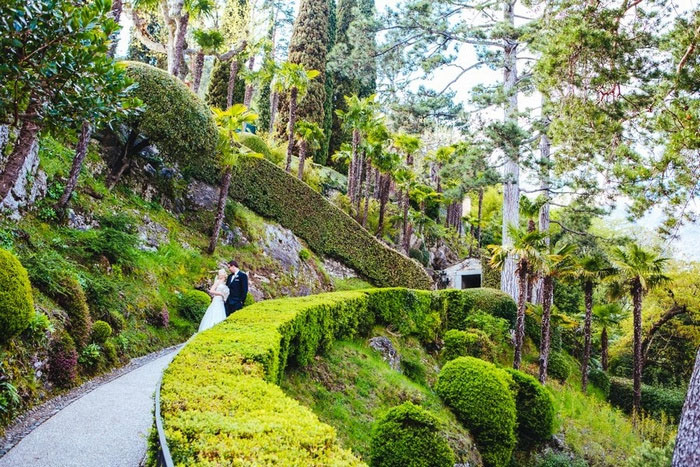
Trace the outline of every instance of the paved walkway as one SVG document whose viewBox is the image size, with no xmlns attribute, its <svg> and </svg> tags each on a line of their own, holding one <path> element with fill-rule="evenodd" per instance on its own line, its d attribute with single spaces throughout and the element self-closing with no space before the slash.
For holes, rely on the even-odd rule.
<svg viewBox="0 0 700 467">
<path fill-rule="evenodd" d="M 25 437 L 0 460 L 0 467 L 30 466 L 35 467 L 138 467 L 146 452 L 147 436 L 153 423 L 153 394 L 162 372 L 174 355 L 173 351 L 89 392 L 57 413 Z"/>
</svg>

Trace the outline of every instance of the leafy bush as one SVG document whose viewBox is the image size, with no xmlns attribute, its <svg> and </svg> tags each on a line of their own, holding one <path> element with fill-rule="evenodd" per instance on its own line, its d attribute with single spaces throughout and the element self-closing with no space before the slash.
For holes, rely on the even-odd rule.
<svg viewBox="0 0 700 467">
<path fill-rule="evenodd" d="M 507 320 L 511 328 L 514 328 L 517 312 L 517 306 L 510 296 L 496 289 L 481 288 L 464 290 L 450 289 L 438 291 L 438 296 L 444 308 L 451 310 L 447 324 L 448 329 L 466 330 L 469 326 L 468 321 L 470 315 L 480 311 L 495 317 Z"/>
<path fill-rule="evenodd" d="M 447 442 L 439 433 L 439 421 L 435 416 L 410 402 L 407 402 L 399 406 L 392 408 L 386 415 L 376 422 L 373 430 L 371 446 L 371 465 L 376 467 L 435 466 L 441 466 L 452 467 L 455 462 L 455 456 Z"/>
<path fill-rule="evenodd" d="M 106 358 L 110 364 L 114 365 L 119 362 L 119 358 L 117 348 L 115 344 L 112 340 L 108 340 L 102 344 L 102 349 Z"/>
<path fill-rule="evenodd" d="M 70 243 L 75 252 L 79 252 L 84 256 L 97 260 L 104 257 L 112 264 L 117 264 L 129 272 L 135 268 L 138 257 L 136 246 L 138 241 L 137 237 L 133 234 L 109 227 L 104 227 L 100 229 L 92 229 L 84 231 L 77 230 L 69 232 L 72 238 Z M 109 293 L 116 289 L 107 285 L 105 280 L 97 280 L 93 278 L 90 283 L 95 290 L 93 296 L 100 300 L 110 300 Z M 104 289 L 95 288 L 100 286 Z"/>
<path fill-rule="evenodd" d="M 99 345 L 93 343 L 88 345 L 83 348 L 80 354 L 78 361 L 82 366 L 90 370 L 95 370 L 100 362 L 101 354 L 101 350 Z"/>
<path fill-rule="evenodd" d="M 241 144 L 256 153 L 263 155 L 263 157 L 274 164 L 279 164 L 283 159 L 283 154 L 276 150 L 270 148 L 266 141 L 259 136 L 251 133 L 240 133 Z"/>
<path fill-rule="evenodd" d="M 674 440 L 670 440 L 664 447 L 653 446 L 649 441 L 645 441 L 636 451 L 634 455 L 627 462 L 626 467 L 637 467 L 660 466 L 671 466 L 675 444 Z"/>
<path fill-rule="evenodd" d="M 426 369 L 424 364 L 418 359 L 405 354 L 401 356 L 400 364 L 402 372 L 411 380 L 420 384 L 426 385 Z"/>
<path fill-rule="evenodd" d="M 81 286 L 76 279 L 70 276 L 65 276 L 59 280 L 62 290 L 55 298 L 59 304 L 66 312 L 69 319 L 66 328 L 68 332 L 79 347 L 85 346 L 89 339 L 91 328 L 91 324 L 89 312 L 85 295 Z"/>
<path fill-rule="evenodd" d="M 659 417 L 663 412 L 672 419 L 677 421 L 680 417 L 686 394 L 683 390 L 658 387 L 642 384 L 642 390 L 641 407 L 643 411 Z M 633 381 L 628 379 L 613 377 L 610 380 L 610 389 L 608 397 L 608 401 L 614 406 L 618 407 L 627 412 L 631 413 L 633 406 Z"/>
<path fill-rule="evenodd" d="M 94 322 L 92 328 L 92 341 L 98 344 L 103 344 L 112 334 L 112 328 L 108 323 L 104 321 L 99 320 Z"/>
<path fill-rule="evenodd" d="M 340 292 L 259 302 L 238 312 L 215 328 L 195 336 L 173 361 L 164 374 L 161 392 L 161 408 L 170 449 L 176 464 L 195 465 L 205 452 L 209 463 L 247 463 L 253 458 L 259 463 L 334 465 L 356 465 L 360 461 L 337 445 L 335 431 L 319 421 L 311 411 L 288 397 L 275 385 L 290 365 L 304 366 L 314 362 L 315 355 L 328 349 L 334 340 L 351 338 L 368 332 L 376 321 L 401 330 L 405 336 L 425 335 L 426 329 L 441 328 L 448 311 L 436 292 L 388 288 Z M 482 430 L 483 440 L 502 435 L 514 442 L 515 410 L 513 396 L 508 387 L 509 374 L 498 369 L 500 395 L 511 401 L 505 410 L 513 416 L 500 423 L 501 432 Z M 194 419 L 198 427 L 196 431 L 191 430 Z M 512 442 L 507 448 L 509 458 Z"/>
<path fill-rule="evenodd" d="M 107 316 L 106 320 L 113 330 L 114 334 L 119 334 L 125 329 L 127 325 L 126 320 L 122 314 L 114 310 L 110 310 Z"/>
<path fill-rule="evenodd" d="M 527 446 L 549 441 L 554 431 L 554 423 L 555 411 L 551 394 L 533 377 L 520 371 L 512 369 L 507 369 L 514 382 L 517 389 L 516 398 L 518 433 L 518 438 L 523 445 Z"/>
<path fill-rule="evenodd" d="M 67 388 L 73 386 L 77 375 L 78 356 L 73 339 L 66 333 L 61 332 L 52 339 L 49 350 L 48 361 L 48 379 L 58 387 Z"/>
<path fill-rule="evenodd" d="M 605 371 L 599 369 L 593 368 L 589 370 L 588 378 L 590 383 L 596 387 L 602 390 L 607 397 L 610 391 L 611 382 L 609 377 Z"/>
<path fill-rule="evenodd" d="M 177 299 L 177 309 L 180 316 L 196 323 L 200 322 L 211 302 L 209 295 L 204 292 L 197 290 L 189 290 L 180 294 Z"/>
<path fill-rule="evenodd" d="M 306 261 L 310 259 L 311 255 L 311 254 L 308 249 L 302 248 L 299 252 L 299 257 L 302 261 Z"/>
<path fill-rule="evenodd" d="M 53 332 L 54 328 L 48 316 L 40 312 L 36 312 L 32 317 L 24 334 L 29 342 L 41 344 L 45 342 L 50 332 Z"/>
<path fill-rule="evenodd" d="M 131 119 L 130 125 L 144 135 L 158 147 L 161 153 L 169 162 L 177 164 L 186 178 L 192 176 L 216 183 L 218 177 L 216 145 L 218 134 L 213 116 L 208 107 L 177 78 L 160 69 L 139 62 L 125 62 L 127 66 L 127 73 L 139 85 L 133 89 L 133 95 L 143 101 L 145 109 L 141 114 Z"/>
<path fill-rule="evenodd" d="M 263 216 L 271 218 L 293 231 L 298 236 L 305 240 L 314 252 L 336 258 L 356 270 L 376 285 L 384 287 L 399 286 L 427 289 L 432 288 L 432 282 L 421 266 L 380 242 L 347 215 L 305 184 L 264 159 L 253 157 L 241 157 L 234 170 L 235 188 L 231 190 L 230 195 Z"/>
<path fill-rule="evenodd" d="M 571 368 L 569 363 L 564 354 L 560 352 L 550 352 L 547 369 L 548 376 L 549 376 L 559 381 L 563 382 L 567 380 L 571 373 Z"/>
<path fill-rule="evenodd" d="M 251 293 L 248 293 L 246 297 L 244 302 L 243 307 L 246 307 L 252 305 L 256 303 L 255 298 Z"/>
<path fill-rule="evenodd" d="M 514 383 L 508 373 L 485 361 L 471 357 L 461 357 L 447 363 L 440 372 L 435 390 L 474 436 L 485 464 L 491 466 L 508 466 L 515 443 L 516 407 L 511 387 Z"/>
<path fill-rule="evenodd" d="M 483 331 L 493 342 L 504 343 L 510 342 L 509 329 L 509 322 L 505 319 L 496 317 L 481 311 L 476 311 L 466 316 L 464 323 L 467 327 L 464 329 L 475 329 Z"/>
<path fill-rule="evenodd" d="M 535 460 L 535 467 L 588 467 L 589 464 L 584 459 L 572 459 L 567 453 L 555 453 L 550 451 L 546 453 L 537 456 Z"/>
<path fill-rule="evenodd" d="M 477 329 L 472 329 L 467 331 L 451 330 L 447 331 L 444 336 L 444 347 L 442 356 L 444 361 L 449 361 L 462 356 L 470 356 L 487 360 L 493 360 L 495 352 L 494 346 L 488 336 L 484 332 Z"/>
<path fill-rule="evenodd" d="M 0 249 L 0 339 L 7 340 L 26 329 L 29 325 L 34 312 L 34 306 L 32 292 L 27 271 L 13 255 L 4 249 Z"/>
</svg>

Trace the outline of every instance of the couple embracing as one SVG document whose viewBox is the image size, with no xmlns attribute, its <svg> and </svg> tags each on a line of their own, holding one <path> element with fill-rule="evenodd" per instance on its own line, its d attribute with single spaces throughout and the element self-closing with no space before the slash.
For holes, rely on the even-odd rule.
<svg viewBox="0 0 700 467">
<path fill-rule="evenodd" d="M 199 328 L 200 332 L 212 327 L 243 307 L 248 291 L 248 278 L 247 274 L 240 270 L 238 264 L 235 260 L 231 260 L 227 266 L 229 273 L 223 268 L 219 270 L 216 278 L 212 286 L 209 291 L 213 298 L 211 303 L 201 321 Z"/>
</svg>

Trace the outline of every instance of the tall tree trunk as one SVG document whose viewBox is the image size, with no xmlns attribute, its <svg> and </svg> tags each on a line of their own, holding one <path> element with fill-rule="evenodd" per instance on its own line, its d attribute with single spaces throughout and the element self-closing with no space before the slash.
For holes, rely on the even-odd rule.
<svg viewBox="0 0 700 467">
<path fill-rule="evenodd" d="M 303 180 L 303 176 L 305 161 L 307 155 L 308 147 L 308 143 L 304 140 L 300 140 L 299 160 L 298 173 L 297 175 L 299 180 Z"/>
<path fill-rule="evenodd" d="M 36 119 L 41 106 L 40 102 L 36 97 L 32 96 L 25 113 L 29 115 L 29 117 L 24 118 L 17 138 L 13 149 L 5 164 L 4 170 L 0 176 L 0 202 L 4 200 L 16 183 L 25 161 L 31 150 L 33 145 L 37 142 L 40 129 L 40 126 Z"/>
<path fill-rule="evenodd" d="M 361 205 L 362 183 L 364 178 L 365 160 L 367 156 L 362 152 L 359 157 L 356 168 L 356 179 L 354 183 L 355 190 L 354 197 L 355 212 L 357 213 L 357 219 L 359 223 L 361 216 L 360 209 Z"/>
<path fill-rule="evenodd" d="M 642 302 L 643 290 L 640 281 L 636 279 L 632 292 L 633 303 L 634 359 L 633 384 L 634 388 L 633 407 L 633 412 L 635 419 L 640 415 L 641 403 L 642 356 Z"/>
<path fill-rule="evenodd" d="M 539 230 L 542 232 L 548 232 L 550 227 L 550 206 L 549 201 L 550 173 L 549 166 L 550 162 L 551 144 L 547 134 L 543 132 L 541 137 L 540 146 L 540 163 L 542 166 L 541 185 L 546 201 L 540 209 L 539 218 Z M 544 295 L 542 278 L 539 278 L 535 286 L 534 303 L 543 305 Z M 550 240 L 548 236 L 545 239 L 546 245 L 549 246 Z"/>
<path fill-rule="evenodd" d="M 502 244 L 505 248 L 512 246 L 513 242 L 508 231 L 510 225 L 519 226 L 519 154 L 506 154 L 507 160 L 504 167 L 503 197 Z M 504 114 L 505 121 L 517 124 L 518 104 L 518 94 L 516 89 L 517 77 L 517 41 L 512 38 L 506 38 L 504 50 L 504 93 L 508 98 L 505 105 Z M 516 263 L 513 256 L 509 255 L 502 269 L 501 276 L 501 290 L 507 293 L 514 298 L 518 297 L 518 283 L 516 279 Z M 515 0 L 508 0 L 504 6 L 504 23 L 515 28 L 515 15 L 514 10 Z"/>
<path fill-rule="evenodd" d="M 295 140 L 294 135 L 296 123 L 298 89 L 294 86 L 290 92 L 289 110 L 288 129 L 288 143 L 286 167 L 286 172 L 291 172 L 292 157 L 294 148 Z"/>
<path fill-rule="evenodd" d="M 123 7 L 123 3 L 122 0 L 112 0 L 111 17 L 115 22 L 119 23 Z M 111 39 L 110 46 L 108 52 L 108 56 L 113 57 L 115 56 L 118 44 L 119 34 L 115 33 Z"/>
<path fill-rule="evenodd" d="M 184 13 L 180 18 L 176 20 L 176 27 L 174 49 L 173 67 L 171 71 L 172 75 L 182 78 L 181 74 L 185 66 L 184 51 L 189 18 L 189 13 Z"/>
<path fill-rule="evenodd" d="M 545 299 L 542 306 L 543 310 L 541 328 L 540 356 L 539 357 L 539 380 L 541 384 L 546 384 L 548 364 L 551 342 L 551 298 L 553 294 L 553 278 L 548 275 L 543 278 L 543 295 Z"/>
<path fill-rule="evenodd" d="M 77 184 L 78 178 L 86 155 L 89 142 L 92 132 L 92 128 L 89 122 L 85 120 L 82 125 L 81 131 L 72 165 L 66 185 L 63 193 L 56 205 L 56 209 L 61 210 L 66 207 Z"/>
<path fill-rule="evenodd" d="M 483 213 L 483 204 L 484 192 L 483 188 L 480 188 L 478 194 L 478 208 L 477 219 L 476 236 L 477 244 L 478 248 L 481 248 L 481 239 L 482 231 L 481 224 Z"/>
<path fill-rule="evenodd" d="M 524 323 L 525 319 L 526 297 L 526 285 L 528 277 L 528 264 L 521 259 L 517 269 L 519 284 L 518 305 L 515 332 L 515 346 L 513 366 L 514 369 L 519 369 L 521 364 L 523 343 L 525 330 Z"/>
<path fill-rule="evenodd" d="M 379 200 L 380 204 L 379 209 L 379 215 L 377 233 L 377 237 L 382 237 L 384 233 L 385 214 L 386 208 L 387 203 L 389 198 L 391 181 L 389 174 L 382 174 L 380 181 L 380 196 Z"/>
<path fill-rule="evenodd" d="M 584 352 L 581 366 L 582 378 L 582 390 L 585 394 L 587 391 L 588 375 L 588 368 L 591 352 L 591 329 L 593 301 L 593 281 L 587 280 L 584 284 L 584 304 L 585 308 L 584 331 Z"/>
<path fill-rule="evenodd" d="M 604 327 L 601 332 L 601 363 L 603 371 L 608 371 L 608 338 L 607 329 L 608 328 Z"/>
<path fill-rule="evenodd" d="M 372 179 L 371 174 L 372 169 L 371 162 L 369 156 L 366 159 L 366 170 L 364 197 L 364 205 L 361 223 L 362 227 L 366 227 L 367 223 L 369 206 L 370 194 L 370 187 Z"/>
<path fill-rule="evenodd" d="M 402 215 L 403 223 L 402 228 L 403 250 L 408 254 L 410 246 L 410 242 L 408 224 L 408 217 L 410 200 L 408 192 L 408 189 L 402 191 Z"/>
<path fill-rule="evenodd" d="M 227 108 L 230 108 L 233 104 L 233 96 L 238 72 L 240 64 L 236 56 L 231 59 L 229 74 L 229 78 L 227 92 Z"/>
<path fill-rule="evenodd" d="M 208 254 L 212 254 L 215 252 L 219 235 L 223 222 L 228 194 L 232 177 L 232 167 L 227 167 L 222 180 L 217 209 L 217 213 L 212 232 L 208 249 Z"/>
<path fill-rule="evenodd" d="M 271 134 L 274 130 L 274 126 L 277 109 L 279 102 L 279 94 L 275 91 L 273 91 L 270 96 L 270 121 L 268 129 Z"/>
<path fill-rule="evenodd" d="M 700 465 L 700 349 L 698 349 L 693 372 L 689 384 L 685 402 L 682 410 L 672 463 L 672 467 L 683 467 L 696 466 Z"/>
<path fill-rule="evenodd" d="M 356 167 L 358 159 L 358 154 L 360 142 L 360 133 L 359 129 L 355 128 L 352 134 L 352 154 L 348 170 L 348 197 L 351 204 L 354 199 L 355 183 L 355 175 Z"/>
<path fill-rule="evenodd" d="M 248 83 L 245 89 L 244 100 L 244 104 L 246 107 L 250 107 L 254 91 L 254 87 L 253 83 Z M 255 60 L 255 56 L 253 55 L 249 58 L 248 65 L 248 69 L 252 72 L 254 68 Z"/>
<path fill-rule="evenodd" d="M 196 54 L 192 73 L 193 77 L 192 84 L 192 90 L 196 95 L 199 91 L 205 58 L 204 52 L 200 50 Z"/>
</svg>

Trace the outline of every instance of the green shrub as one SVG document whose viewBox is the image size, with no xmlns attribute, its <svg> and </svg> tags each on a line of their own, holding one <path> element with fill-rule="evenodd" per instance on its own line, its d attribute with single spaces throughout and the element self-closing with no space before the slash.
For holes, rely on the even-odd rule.
<svg viewBox="0 0 700 467">
<path fill-rule="evenodd" d="M 465 329 L 477 329 L 483 331 L 493 342 L 504 343 L 509 343 L 511 339 L 510 340 L 509 330 L 510 326 L 508 321 L 477 310 L 464 318 Z"/>
<path fill-rule="evenodd" d="M 76 230 L 70 232 L 71 239 L 69 242 L 74 252 L 81 256 L 96 260 L 105 258 L 112 264 L 120 265 L 126 272 L 135 269 L 138 257 L 136 246 L 138 241 L 137 237 L 133 234 L 109 227 L 104 227 L 99 229 L 92 229 L 84 231 Z M 92 297 L 98 299 L 97 304 L 104 305 L 103 300 L 107 300 L 108 304 L 115 305 L 111 298 L 106 298 L 102 295 L 114 292 L 115 288 L 106 284 L 104 279 L 100 280 L 93 279 L 87 283 L 93 288 Z"/>
<path fill-rule="evenodd" d="M 145 108 L 144 112 L 131 119 L 130 125 L 144 135 L 158 147 L 162 156 L 169 162 L 177 164 L 185 177 L 193 176 L 212 182 L 218 181 L 217 158 L 216 146 L 218 134 L 213 115 L 209 109 L 182 81 L 162 70 L 137 62 L 125 62 L 127 66 L 127 73 L 139 85 L 134 88 L 133 95 L 143 101 Z"/>
<path fill-rule="evenodd" d="M 104 321 L 99 320 L 94 322 L 92 328 L 92 341 L 99 344 L 103 344 L 112 334 L 112 328 L 108 323 Z"/>
<path fill-rule="evenodd" d="M 248 293 L 246 297 L 244 302 L 243 307 L 246 307 L 252 305 L 256 303 L 255 298 L 251 293 Z"/>
<path fill-rule="evenodd" d="M 107 360 L 111 365 L 115 365 L 119 362 L 119 358 L 117 348 L 115 343 L 111 340 L 108 340 L 102 344 L 102 349 Z"/>
<path fill-rule="evenodd" d="M 439 312 L 433 310 L 433 296 L 431 292 L 405 289 L 401 288 L 386 288 L 384 289 L 372 289 L 366 290 L 368 297 L 368 306 L 372 316 L 376 317 L 381 322 L 397 326 L 400 333 L 404 335 L 417 335 L 422 342 L 435 342 L 442 326 L 442 320 Z"/>
<path fill-rule="evenodd" d="M 547 370 L 548 376 L 549 376 L 561 382 L 563 382 L 567 380 L 571 373 L 571 367 L 567 359 L 563 353 L 559 352 L 551 352 L 549 355 Z"/>
<path fill-rule="evenodd" d="M 637 448 L 634 455 L 627 460 L 626 467 L 640 467 L 659 466 L 659 467 L 672 465 L 672 461 L 675 444 L 674 440 L 672 438 L 664 447 L 655 446 L 648 441 L 644 441 L 642 445 Z"/>
<path fill-rule="evenodd" d="M 411 380 L 422 385 L 426 385 L 426 369 L 424 364 L 418 359 L 404 354 L 401 358 L 400 362 L 402 373 Z"/>
<path fill-rule="evenodd" d="M 34 306 L 32 292 L 27 271 L 13 255 L 4 249 L 0 249 L 0 339 L 7 340 L 25 330 L 29 325 L 34 313 Z"/>
<path fill-rule="evenodd" d="M 49 349 L 48 360 L 48 379 L 57 386 L 63 388 L 71 387 L 75 382 L 77 374 L 78 354 L 73 339 L 66 333 L 62 332 L 52 338 Z"/>
<path fill-rule="evenodd" d="M 282 159 L 280 152 L 270 148 L 266 141 L 257 135 L 249 133 L 240 133 L 240 139 L 242 144 L 253 152 L 261 154 L 266 159 L 275 164 L 281 163 Z"/>
<path fill-rule="evenodd" d="M 27 337 L 28 341 L 41 344 L 47 340 L 48 334 L 54 331 L 53 325 L 46 314 L 39 312 L 35 312 L 32 317 L 23 335 Z"/>
<path fill-rule="evenodd" d="M 514 383 L 508 373 L 485 361 L 471 357 L 461 357 L 447 363 L 440 372 L 435 390 L 475 438 L 485 464 L 489 466 L 508 466 L 515 444 L 516 410 L 515 400 L 511 388 Z"/>
<path fill-rule="evenodd" d="M 410 402 L 405 403 L 393 408 L 375 424 L 372 435 L 371 448 L 371 465 L 375 467 L 416 467 L 423 466 L 428 467 L 439 466 L 452 467 L 455 462 L 455 456 L 447 442 L 439 433 L 440 425 L 435 416 Z"/>
<path fill-rule="evenodd" d="M 310 251 L 308 249 L 302 248 L 299 252 L 299 257 L 302 261 L 306 261 L 310 259 L 311 255 Z"/>
<path fill-rule="evenodd" d="M 462 290 L 453 289 L 441 290 L 437 292 L 443 307 L 450 310 L 449 317 L 447 324 L 448 329 L 464 330 L 472 326 L 467 325 L 470 315 L 480 311 L 495 317 L 507 320 L 511 328 L 514 328 L 517 312 L 517 306 L 510 296 L 496 289 L 481 288 Z"/>
<path fill-rule="evenodd" d="M 88 345 L 83 348 L 80 354 L 78 361 L 81 365 L 90 371 L 94 371 L 98 366 L 100 362 L 101 356 L 101 349 L 99 345 L 93 343 Z"/>
<path fill-rule="evenodd" d="M 589 464 L 584 459 L 572 459 L 567 453 L 555 453 L 550 451 L 548 452 L 537 456 L 535 460 L 535 467 L 588 467 Z"/>
<path fill-rule="evenodd" d="M 470 356 L 487 360 L 494 360 L 495 349 L 493 344 L 486 333 L 477 329 L 471 329 L 467 331 L 450 330 L 445 333 L 444 338 L 443 361 L 449 361 L 462 356 Z"/>
<path fill-rule="evenodd" d="M 644 412 L 660 417 L 663 412 L 672 419 L 677 421 L 680 417 L 686 394 L 683 390 L 658 387 L 642 384 L 642 390 L 641 407 Z M 625 378 L 612 377 L 610 380 L 610 389 L 608 397 L 608 401 L 614 406 L 618 407 L 628 413 L 632 413 L 634 392 L 633 389 L 633 381 Z"/>
<path fill-rule="evenodd" d="M 210 81 L 206 96 L 206 104 L 212 107 L 216 107 L 224 110 L 227 106 L 228 85 L 230 72 L 230 60 L 223 62 L 217 59 L 212 68 Z M 246 84 L 244 79 L 236 79 L 234 87 L 233 98 L 233 103 L 242 103 L 244 98 Z M 244 68 L 245 64 L 241 59 L 240 68 Z"/>
<path fill-rule="evenodd" d="M 555 411 L 551 394 L 533 377 L 520 371 L 512 369 L 507 369 L 517 388 L 516 398 L 518 433 L 518 437 L 521 443 L 526 446 L 542 443 L 551 439 L 554 431 L 554 423 Z"/>
<path fill-rule="evenodd" d="M 107 315 L 106 320 L 110 325 L 112 329 L 114 334 L 119 334 L 125 329 L 127 325 L 126 320 L 122 314 L 114 310 L 110 310 Z"/>
<path fill-rule="evenodd" d="M 610 391 L 611 382 L 609 377 L 606 372 L 602 370 L 593 368 L 589 370 L 588 378 L 590 383 L 601 390 L 602 390 L 606 397 L 607 397 Z"/>
<path fill-rule="evenodd" d="M 310 248 L 316 253 L 336 258 L 356 270 L 376 285 L 384 287 L 399 286 L 427 289 L 432 288 L 432 282 L 421 266 L 380 242 L 343 212 L 305 184 L 264 159 L 252 157 L 241 157 L 234 171 L 235 187 L 231 191 L 231 196 L 263 216 L 273 219 L 292 231 L 307 242 Z"/>
<path fill-rule="evenodd" d="M 189 290 L 180 294 L 177 299 L 177 308 L 179 315 L 195 323 L 199 323 L 211 302 L 209 295 L 204 292 L 197 290 Z"/>
</svg>

